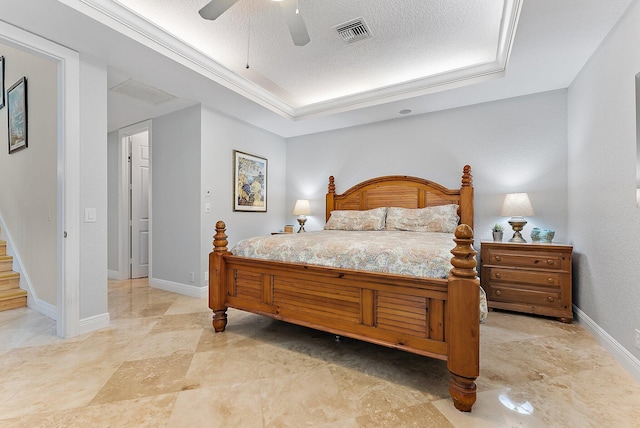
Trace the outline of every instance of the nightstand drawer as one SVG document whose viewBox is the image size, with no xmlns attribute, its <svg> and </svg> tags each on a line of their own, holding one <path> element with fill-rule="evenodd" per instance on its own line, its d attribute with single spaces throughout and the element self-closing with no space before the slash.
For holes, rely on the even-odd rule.
<svg viewBox="0 0 640 428">
<path fill-rule="evenodd" d="M 556 253 L 537 254 L 531 251 L 527 252 L 520 252 L 511 250 L 497 249 L 488 249 L 486 260 L 483 260 L 484 263 L 505 266 L 532 268 L 556 270 L 562 270 L 564 258 L 562 254 Z M 565 271 L 568 268 L 564 267 Z"/>
<path fill-rule="evenodd" d="M 489 300 L 499 302 L 517 302 L 520 304 L 526 304 L 549 307 L 558 308 L 562 307 L 561 295 L 560 291 L 540 289 L 531 289 L 503 286 L 491 284 L 487 290 Z"/>
<path fill-rule="evenodd" d="M 489 281 L 494 282 L 501 282 L 527 284 L 538 286 L 543 286 L 559 288 L 562 280 L 562 273 L 528 270 L 491 267 L 484 270 L 488 273 Z"/>
</svg>

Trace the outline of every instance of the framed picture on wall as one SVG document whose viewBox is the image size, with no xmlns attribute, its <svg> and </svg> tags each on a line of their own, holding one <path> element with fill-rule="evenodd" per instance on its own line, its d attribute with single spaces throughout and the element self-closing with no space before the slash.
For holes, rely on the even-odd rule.
<svg viewBox="0 0 640 428">
<path fill-rule="evenodd" d="M 8 122 L 8 137 L 9 153 L 28 147 L 27 98 L 27 82 L 26 77 L 23 77 L 8 89 L 7 94 Z"/>
<path fill-rule="evenodd" d="M 5 94 L 4 75 L 5 63 L 4 56 L 0 56 L 0 109 L 2 109 L 5 105 Z"/>
<path fill-rule="evenodd" d="M 234 211 L 267 212 L 267 159 L 234 150 L 233 152 L 234 162 Z"/>
</svg>

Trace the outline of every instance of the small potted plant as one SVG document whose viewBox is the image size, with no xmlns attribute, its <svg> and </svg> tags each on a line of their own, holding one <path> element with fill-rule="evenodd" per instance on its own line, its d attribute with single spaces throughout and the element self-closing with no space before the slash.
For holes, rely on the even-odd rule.
<svg viewBox="0 0 640 428">
<path fill-rule="evenodd" d="M 493 227 L 492 229 L 493 239 L 494 241 L 498 242 L 502 241 L 503 237 L 503 228 L 500 224 L 496 223 Z"/>
</svg>

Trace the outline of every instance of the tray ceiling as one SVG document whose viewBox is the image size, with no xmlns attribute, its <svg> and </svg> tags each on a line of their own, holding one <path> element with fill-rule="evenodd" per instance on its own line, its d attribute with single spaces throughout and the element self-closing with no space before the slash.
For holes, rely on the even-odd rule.
<svg viewBox="0 0 640 428">
<path fill-rule="evenodd" d="M 376 0 L 298 0 L 298 10 L 305 20 L 311 40 L 306 46 L 294 46 L 277 2 L 270 0 L 240 0 L 214 21 L 202 19 L 198 12 L 210 0 L 82 0 L 104 16 L 124 24 L 138 34 L 160 43 L 180 54 L 184 61 L 204 70 L 213 80 L 288 118 L 295 119 L 365 107 L 453 88 L 504 75 L 515 34 L 522 0 L 487 0 L 470 2 L 466 0 Z M 363 20 L 371 36 L 349 44 L 337 30 L 341 25 L 357 19 Z"/>
</svg>

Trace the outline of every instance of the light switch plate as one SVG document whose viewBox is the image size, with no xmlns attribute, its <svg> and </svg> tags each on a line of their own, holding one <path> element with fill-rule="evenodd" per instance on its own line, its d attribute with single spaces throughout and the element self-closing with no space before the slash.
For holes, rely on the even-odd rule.
<svg viewBox="0 0 640 428">
<path fill-rule="evenodd" d="M 85 208 L 85 222 L 87 223 L 91 223 L 96 222 L 96 208 Z"/>
</svg>

